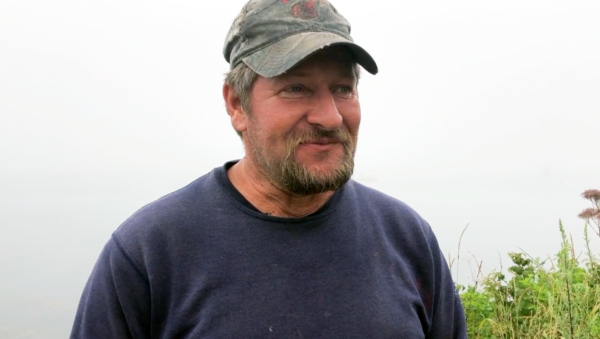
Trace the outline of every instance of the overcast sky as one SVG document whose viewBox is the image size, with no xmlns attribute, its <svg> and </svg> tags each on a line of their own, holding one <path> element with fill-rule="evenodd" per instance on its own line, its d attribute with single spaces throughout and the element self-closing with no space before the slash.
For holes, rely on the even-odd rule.
<svg viewBox="0 0 600 339">
<path fill-rule="evenodd" d="M 360 87 L 363 111 L 357 175 L 392 171 L 400 175 L 425 172 L 466 173 L 487 173 L 564 171 L 600 171 L 597 136 L 600 119 L 600 5 L 598 1 L 462 1 L 458 2 L 390 1 L 343 1 L 336 2 L 337 9 L 352 22 L 354 39 L 375 57 L 381 71 L 376 77 L 365 73 Z M 229 70 L 221 52 L 226 30 L 245 1 L 3 1 L 0 10 L 0 94 L 2 171 L 51 171 L 126 170 L 171 171 L 189 167 L 201 172 L 242 154 L 241 146 L 229 124 L 220 93 L 223 73 Z"/>
<path fill-rule="evenodd" d="M 333 4 L 352 23 L 352 35 L 378 62 L 380 73 L 373 76 L 364 71 L 359 88 L 362 112 L 355 178 L 409 203 L 433 225 L 445 253 L 455 249 L 460 230 L 470 221 L 469 250 L 486 259 L 519 246 L 544 244 L 544 226 L 553 234 L 546 249 L 557 244 L 557 218 L 568 219 L 571 228 L 582 230 L 582 224 L 574 216 L 587 205 L 576 195 L 588 188 L 600 188 L 600 1 L 505 0 L 501 1 L 443 1 L 337 0 Z M 72 178 L 92 178 L 124 197 L 117 212 L 103 211 L 116 219 L 104 222 L 102 232 L 89 237 L 91 251 L 77 276 L 76 298 L 102 244 L 123 219 L 138 207 L 243 154 L 242 145 L 230 125 L 221 96 L 222 80 L 228 66 L 221 53 L 226 32 L 245 1 L 164 1 L 0 0 L 0 183 L 29 182 L 32 186 L 21 199 L 27 214 L 45 203 L 36 187 L 59 175 L 53 190 L 62 191 L 69 182 L 85 186 Z M 5 256 L 29 245 L 19 243 L 19 231 L 38 234 L 15 212 L 10 225 L 0 214 L 0 228 L 12 231 L 0 238 L 0 254 Z M 503 229 L 510 226 L 525 233 L 525 239 L 500 237 Z M 2 188 L 0 195 L 7 216 L 15 197 Z M 137 202 L 125 197 L 119 187 L 135 192 L 149 192 Z M 54 217 L 57 224 L 66 225 L 70 211 Z M 117 204 L 114 197 L 99 205 Z M 493 214 L 482 211 L 498 205 Z M 48 234 L 47 242 L 60 241 Z M 110 182 L 135 182 L 128 186 Z M 497 197 L 485 196 L 489 188 Z"/>
</svg>

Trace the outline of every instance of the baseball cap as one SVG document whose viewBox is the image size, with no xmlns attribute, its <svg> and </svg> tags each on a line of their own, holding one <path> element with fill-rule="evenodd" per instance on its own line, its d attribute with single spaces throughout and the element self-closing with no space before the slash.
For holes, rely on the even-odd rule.
<svg viewBox="0 0 600 339">
<path fill-rule="evenodd" d="M 249 0 L 234 21 L 227 35 L 223 51 L 224 56 L 232 69 L 243 61 L 255 72 L 264 77 L 275 77 L 285 72 L 311 54 L 320 49 L 333 45 L 342 44 L 347 46 L 353 55 L 357 63 L 371 74 L 376 74 L 378 69 L 374 59 L 361 47 L 355 43 L 350 35 L 351 27 L 348 21 L 326 0 Z"/>
</svg>

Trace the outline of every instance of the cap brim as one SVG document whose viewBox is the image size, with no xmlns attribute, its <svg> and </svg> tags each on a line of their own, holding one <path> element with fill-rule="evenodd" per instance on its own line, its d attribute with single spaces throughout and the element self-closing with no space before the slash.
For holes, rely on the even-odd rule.
<svg viewBox="0 0 600 339">
<path fill-rule="evenodd" d="M 318 50 L 333 45 L 342 44 L 347 45 L 354 55 L 356 62 L 371 74 L 375 74 L 379 71 L 373 58 L 361 47 L 349 40 L 335 34 L 322 32 L 306 32 L 291 36 L 254 53 L 242 59 L 250 68 L 260 75 L 267 78 L 275 77 L 285 72 L 290 69 L 299 62 Z"/>
</svg>

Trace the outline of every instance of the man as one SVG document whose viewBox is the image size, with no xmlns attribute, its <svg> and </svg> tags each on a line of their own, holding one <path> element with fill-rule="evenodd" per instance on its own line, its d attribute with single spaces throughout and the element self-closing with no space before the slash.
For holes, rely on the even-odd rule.
<svg viewBox="0 0 600 339">
<path fill-rule="evenodd" d="M 378 73 L 376 63 L 367 52 L 351 41 L 349 24 L 326 0 L 250 0 L 237 17 L 227 37 L 223 54 L 232 67 L 223 87 L 223 95 L 233 128 L 242 138 L 246 154 L 242 160 L 225 164 L 185 187 L 142 208 L 117 229 L 103 251 L 83 292 L 71 338 L 466 338 L 464 314 L 445 261 L 430 226 L 404 203 L 350 180 L 361 115 L 357 90 L 359 64 L 372 74 Z"/>
</svg>

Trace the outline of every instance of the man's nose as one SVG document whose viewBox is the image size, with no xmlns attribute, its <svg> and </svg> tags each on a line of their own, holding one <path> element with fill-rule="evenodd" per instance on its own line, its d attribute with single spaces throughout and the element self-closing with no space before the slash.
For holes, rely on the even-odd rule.
<svg viewBox="0 0 600 339">
<path fill-rule="evenodd" d="M 339 111 L 333 94 L 329 91 L 319 94 L 313 98 L 314 103 L 307 115 L 307 122 L 313 125 L 317 125 L 326 130 L 337 130 L 342 124 L 343 118 Z"/>
</svg>

